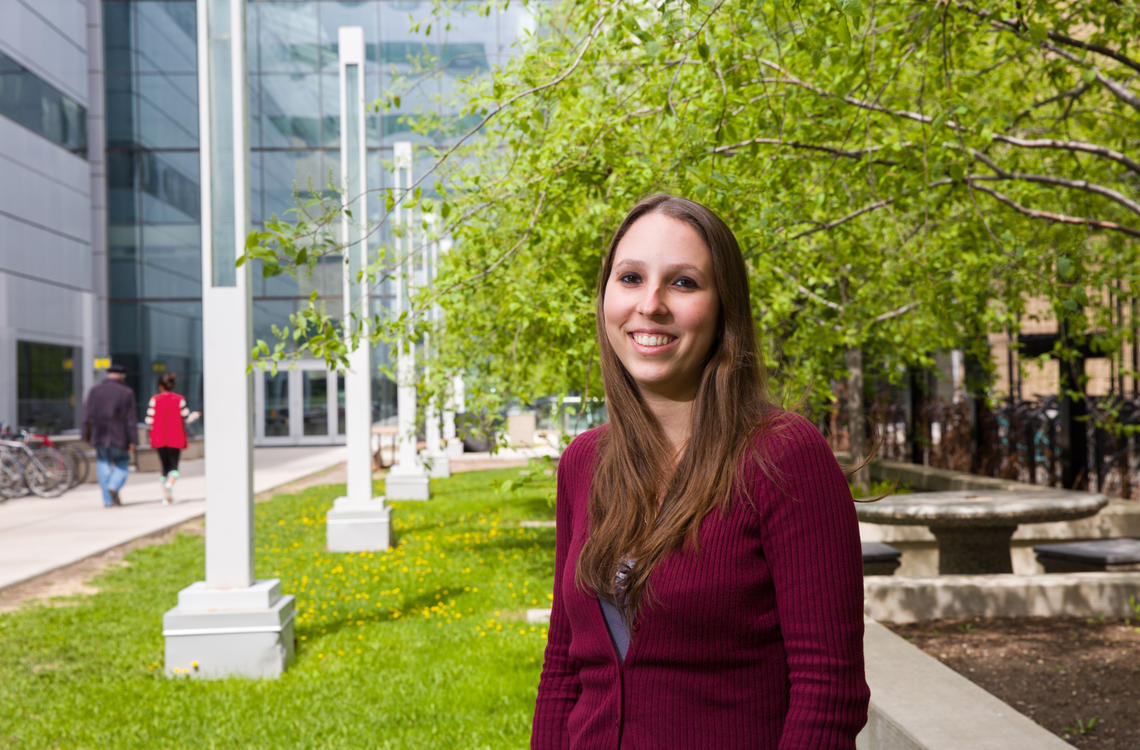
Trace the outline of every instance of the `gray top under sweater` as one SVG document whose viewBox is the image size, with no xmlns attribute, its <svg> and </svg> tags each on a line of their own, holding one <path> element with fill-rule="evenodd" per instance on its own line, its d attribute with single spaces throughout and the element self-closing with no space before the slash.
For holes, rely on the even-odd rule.
<svg viewBox="0 0 1140 750">
<path fill-rule="evenodd" d="M 630 633 L 624 619 L 614 603 L 603 597 L 598 597 L 598 601 L 607 626 L 608 631 L 620 661 L 624 661 L 630 642 Z"/>
</svg>

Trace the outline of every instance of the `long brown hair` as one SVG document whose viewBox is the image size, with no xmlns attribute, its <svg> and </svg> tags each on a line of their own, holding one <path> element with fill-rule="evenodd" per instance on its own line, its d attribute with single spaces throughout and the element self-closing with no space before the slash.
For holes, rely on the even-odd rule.
<svg viewBox="0 0 1140 750">
<path fill-rule="evenodd" d="M 758 354 L 744 259 L 733 233 L 717 215 L 700 203 L 659 193 L 643 200 L 630 211 L 612 237 L 598 278 L 596 323 L 609 423 L 599 442 L 597 462 L 589 497 L 590 535 L 583 548 L 576 569 L 576 585 L 616 601 L 630 624 L 645 600 L 653 601 L 648 585 L 651 573 L 670 553 L 687 543 L 695 549 L 700 523 L 715 508 L 728 509 L 744 452 L 775 411 L 767 397 L 765 369 Z M 661 427 L 642 399 L 639 389 L 610 344 L 605 330 L 604 299 L 617 245 L 636 220 L 654 212 L 685 222 L 696 230 L 710 252 L 719 305 L 717 333 L 701 377 L 691 414 L 690 437 L 674 469 L 673 452 Z M 617 596 L 614 582 L 620 570 L 624 575 Z"/>
</svg>

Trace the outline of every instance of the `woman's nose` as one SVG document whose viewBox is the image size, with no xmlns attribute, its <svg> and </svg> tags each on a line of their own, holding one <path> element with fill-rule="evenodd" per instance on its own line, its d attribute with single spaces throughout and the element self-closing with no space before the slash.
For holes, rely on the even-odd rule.
<svg viewBox="0 0 1140 750">
<path fill-rule="evenodd" d="M 667 312 L 667 307 L 664 300 L 664 290 L 659 287 L 647 285 L 637 307 L 638 312 L 646 316 L 659 316 Z"/>
</svg>

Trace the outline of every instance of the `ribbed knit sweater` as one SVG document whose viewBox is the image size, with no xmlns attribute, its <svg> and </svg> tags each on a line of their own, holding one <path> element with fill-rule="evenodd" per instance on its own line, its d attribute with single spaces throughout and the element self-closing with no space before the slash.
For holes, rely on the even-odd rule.
<svg viewBox="0 0 1140 750">
<path fill-rule="evenodd" d="M 751 502 L 738 489 L 726 513 L 714 510 L 700 525 L 698 551 L 682 548 L 663 560 L 649 577 L 656 604 L 641 607 L 624 663 L 618 660 L 596 597 L 575 587 L 575 567 L 588 533 L 588 492 L 594 473 L 597 441 L 604 427 L 582 434 L 564 452 L 558 468 L 553 606 L 532 731 L 532 748 L 716 749 L 854 748 L 854 738 L 866 719 L 869 691 L 864 678 L 862 568 L 856 515 L 846 480 L 822 436 L 808 420 L 787 413 L 760 437 L 758 447 L 772 464 L 767 474 L 749 460 L 742 473 Z"/>
</svg>

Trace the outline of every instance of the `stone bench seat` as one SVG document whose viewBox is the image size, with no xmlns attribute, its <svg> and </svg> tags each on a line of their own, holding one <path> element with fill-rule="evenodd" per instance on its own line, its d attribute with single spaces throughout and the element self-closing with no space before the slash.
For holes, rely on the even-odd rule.
<svg viewBox="0 0 1140 750">
<path fill-rule="evenodd" d="M 1128 538 L 1111 538 L 1105 539 L 1038 545 L 1033 548 L 1039 561 L 1046 573 L 1088 572 L 1099 571 L 1140 571 L 1140 539 Z"/>
<path fill-rule="evenodd" d="M 899 567 L 901 554 L 900 550 L 887 544 L 878 542 L 861 542 L 864 575 L 893 575 L 894 571 Z"/>
</svg>

